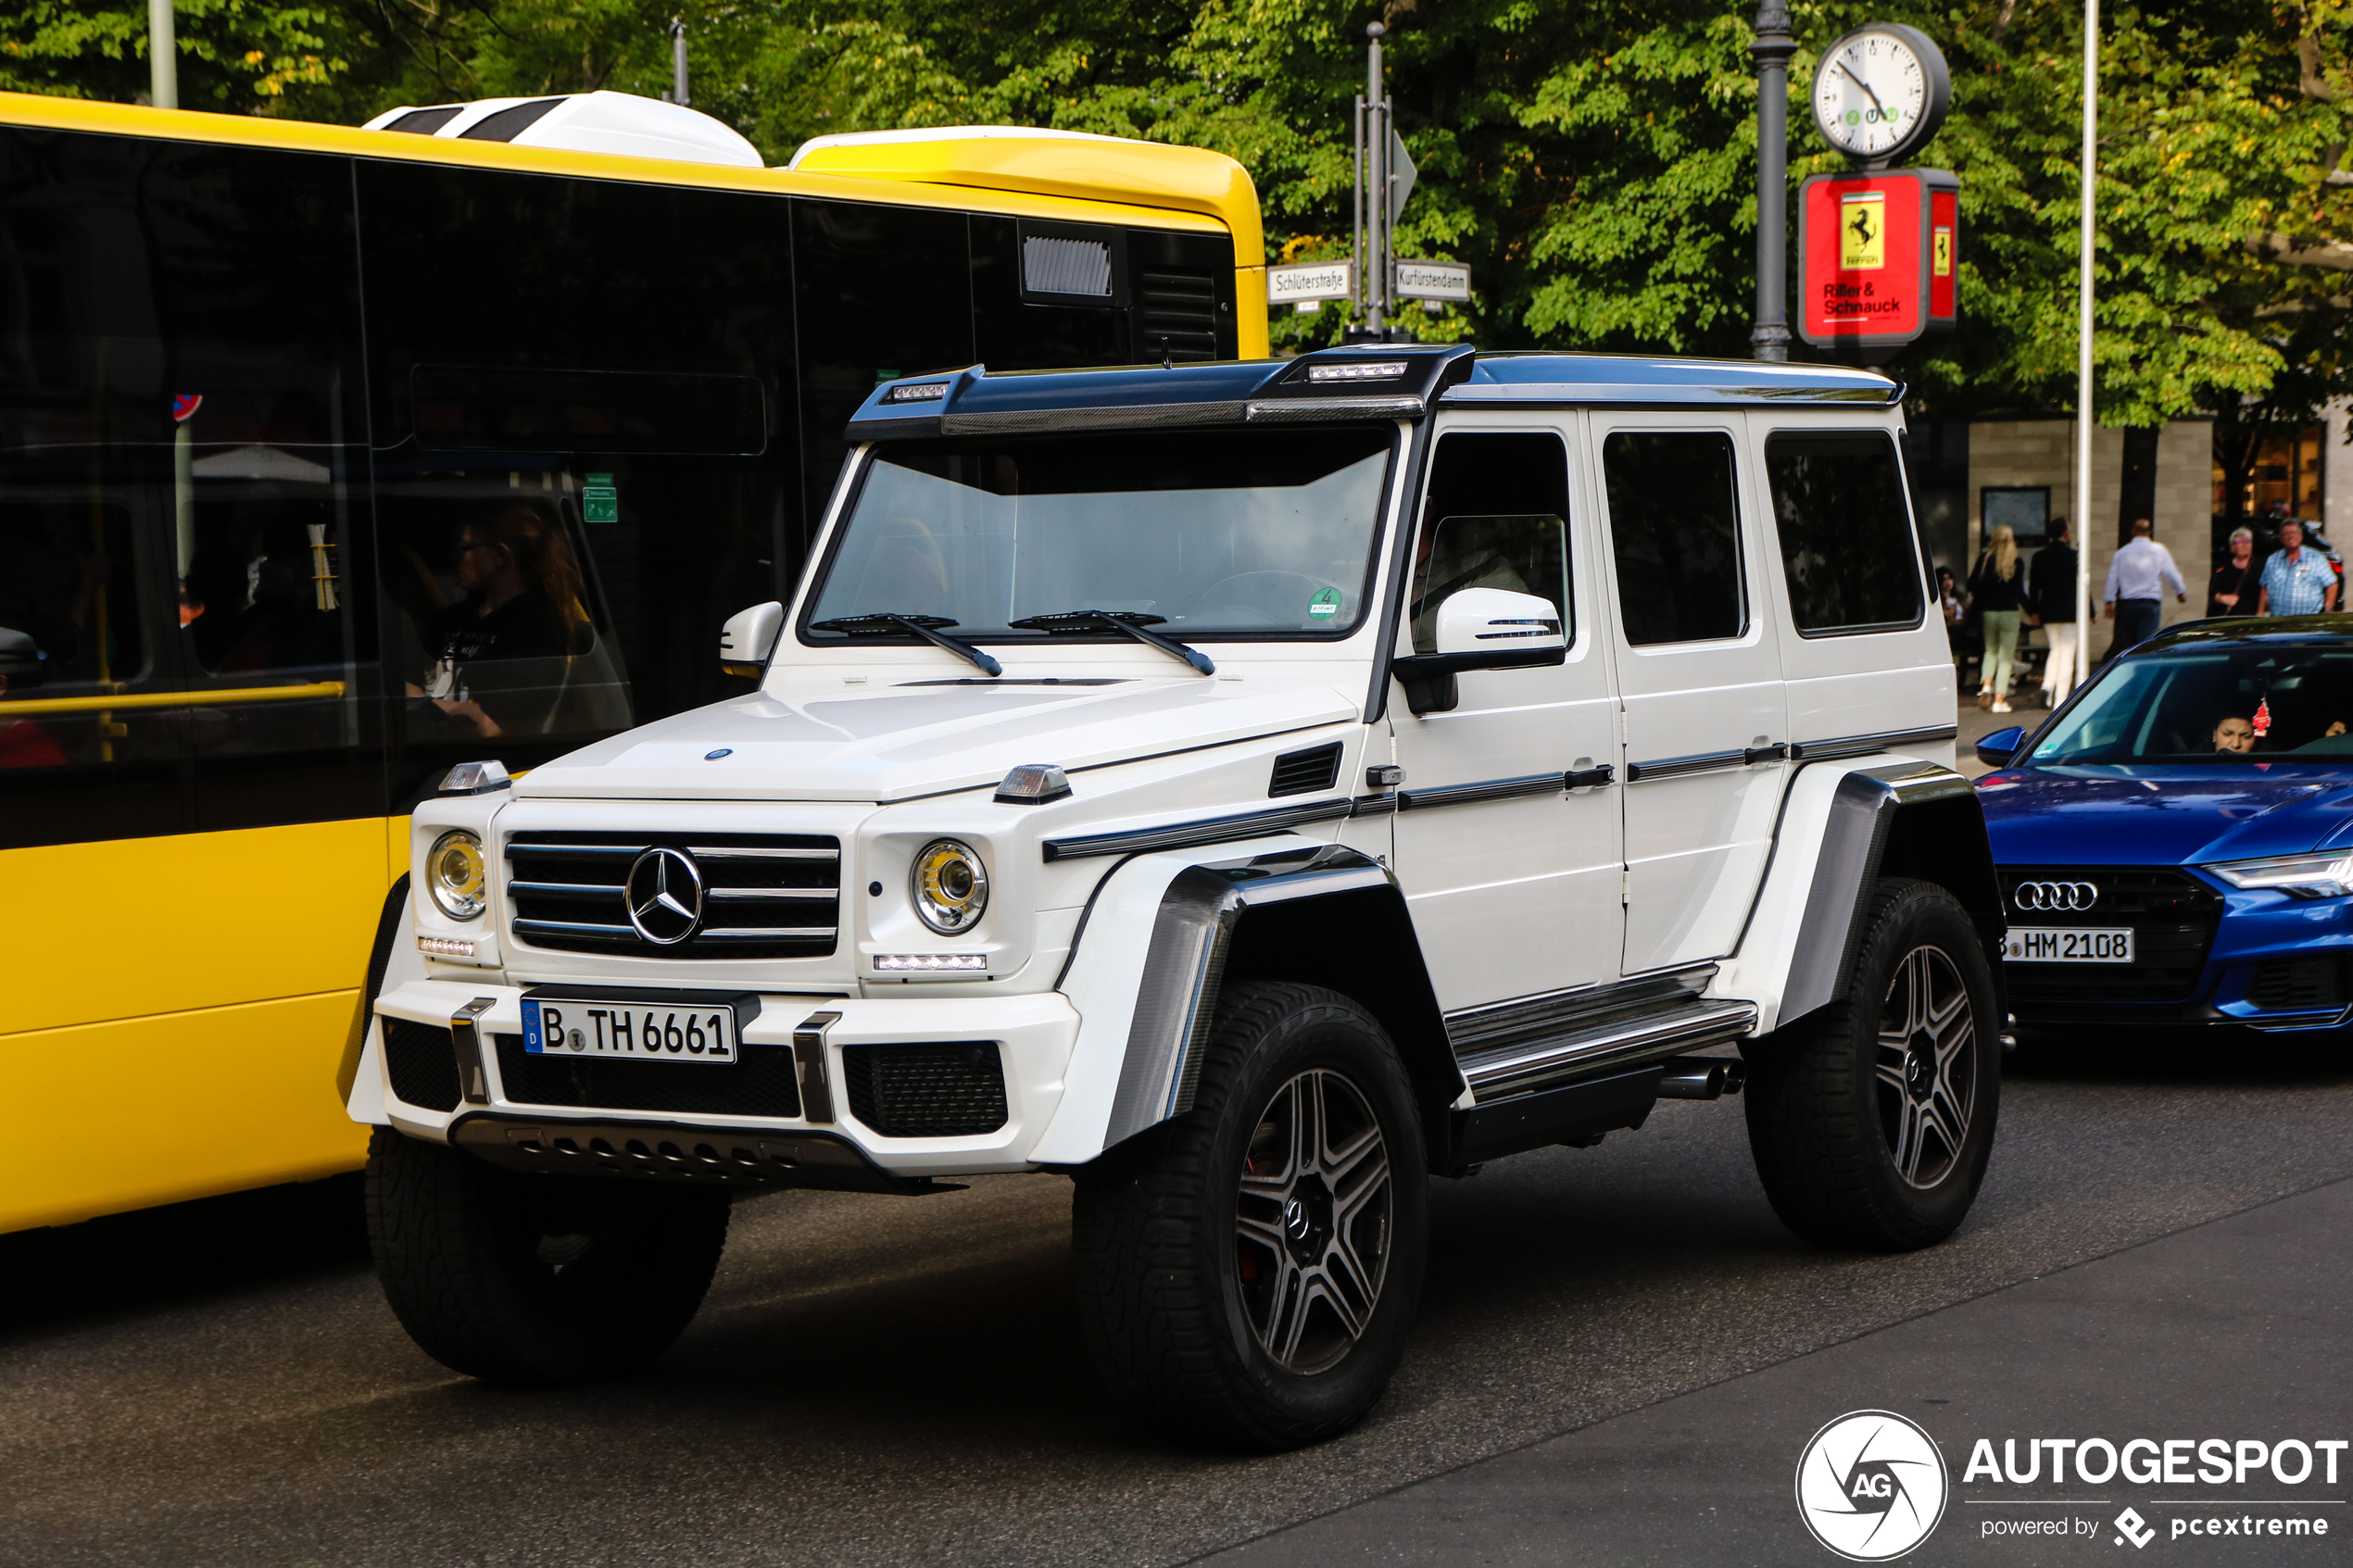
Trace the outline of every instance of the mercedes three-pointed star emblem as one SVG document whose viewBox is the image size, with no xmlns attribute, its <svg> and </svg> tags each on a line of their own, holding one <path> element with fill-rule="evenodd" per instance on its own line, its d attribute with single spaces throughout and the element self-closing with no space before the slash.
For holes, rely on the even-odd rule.
<svg viewBox="0 0 2353 1568">
<path fill-rule="evenodd" d="M 633 863 L 624 886 L 630 922 L 642 938 L 656 945 L 672 946 L 688 939 L 699 926 L 703 915 L 704 891 L 699 871 L 692 858 L 682 850 L 657 847 L 641 853 Z"/>
</svg>

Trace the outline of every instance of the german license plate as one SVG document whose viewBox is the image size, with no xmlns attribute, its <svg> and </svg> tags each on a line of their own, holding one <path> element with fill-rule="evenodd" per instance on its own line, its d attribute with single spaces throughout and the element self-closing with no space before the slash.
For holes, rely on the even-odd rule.
<svg viewBox="0 0 2353 1568">
<path fill-rule="evenodd" d="M 2006 939 L 2006 960 L 2009 962 L 2078 962 L 2132 964 L 2134 960 L 2133 928 L 2071 928 L 2010 927 Z"/>
<path fill-rule="evenodd" d="M 727 998 L 710 1006 L 608 998 L 598 999 L 544 996 L 522 998 L 523 1045 L 527 1053 L 572 1057 L 731 1064 L 737 1060 L 736 1016 Z"/>
</svg>

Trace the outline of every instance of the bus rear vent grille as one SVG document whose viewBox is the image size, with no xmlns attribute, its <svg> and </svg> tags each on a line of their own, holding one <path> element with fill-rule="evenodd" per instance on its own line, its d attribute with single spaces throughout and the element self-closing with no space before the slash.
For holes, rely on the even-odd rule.
<svg viewBox="0 0 2353 1568">
<path fill-rule="evenodd" d="M 1214 277 L 1206 271 L 1169 270 L 1139 270 L 1133 276 L 1134 314 L 1139 360 L 1208 361 L 1218 358 L 1217 307 Z"/>
<path fill-rule="evenodd" d="M 999 1049 L 995 1042 L 847 1047 L 841 1051 L 850 1110 L 859 1122 L 887 1137 L 975 1136 L 997 1131 L 1008 1121 L 1008 1109 Z"/>
<path fill-rule="evenodd" d="M 384 1016 L 381 1020 L 386 1062 L 394 1093 L 400 1101 L 420 1109 L 445 1112 L 456 1110 L 460 1100 L 460 1089 L 451 1030 Z"/>
<path fill-rule="evenodd" d="M 1268 792 L 1270 797 L 1315 793 L 1332 789 L 1336 784 L 1342 750 L 1340 743 L 1335 742 L 1324 746 L 1284 754 L 1274 761 Z"/>
</svg>

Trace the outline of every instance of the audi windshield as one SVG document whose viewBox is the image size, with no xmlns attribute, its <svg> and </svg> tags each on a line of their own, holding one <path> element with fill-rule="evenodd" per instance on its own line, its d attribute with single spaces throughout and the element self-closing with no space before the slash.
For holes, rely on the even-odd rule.
<svg viewBox="0 0 2353 1568">
<path fill-rule="evenodd" d="M 2029 761 L 2036 766 L 2149 763 L 2243 763 L 2282 759 L 2353 759 L 2353 644 L 2283 645 L 2230 646 L 2192 645 L 2132 658 L 2109 671 L 2032 750 Z"/>
<path fill-rule="evenodd" d="M 1034 643 L 1064 629 L 1101 637 L 1123 635 L 1100 619 L 1106 613 L 1179 639 L 1326 639 L 1347 635 L 1365 615 L 1394 427 L 1288 428 L 1124 433 L 883 445 L 872 455 L 814 596 L 802 637 L 817 646 L 860 635 L 912 636 L 911 620 L 962 642 Z"/>
</svg>

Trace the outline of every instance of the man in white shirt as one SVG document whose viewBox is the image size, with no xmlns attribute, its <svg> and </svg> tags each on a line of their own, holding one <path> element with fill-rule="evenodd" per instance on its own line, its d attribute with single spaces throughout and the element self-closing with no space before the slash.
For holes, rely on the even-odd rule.
<svg viewBox="0 0 2353 1568">
<path fill-rule="evenodd" d="M 2152 538 L 2152 520 L 2142 517 L 2133 524 L 2133 538 L 2113 556 L 2103 593 L 2106 615 L 2117 623 L 2107 658 L 2110 659 L 2158 633 L 2162 622 L 2161 588 L 2171 588 L 2178 602 L 2186 602 L 2186 585 L 2168 550 Z"/>
</svg>

